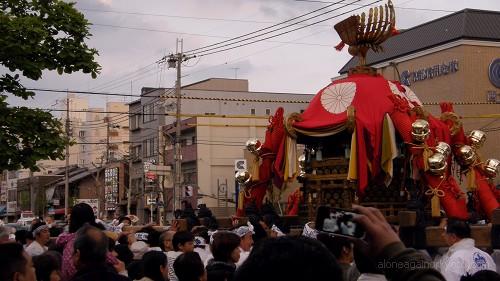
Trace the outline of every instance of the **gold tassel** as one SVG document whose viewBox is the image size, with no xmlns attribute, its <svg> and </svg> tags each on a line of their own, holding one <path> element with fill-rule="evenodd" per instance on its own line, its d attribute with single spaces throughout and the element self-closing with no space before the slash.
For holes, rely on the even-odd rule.
<svg viewBox="0 0 500 281">
<path fill-rule="evenodd" d="M 245 192 L 244 190 L 240 190 L 238 196 L 238 208 L 239 210 L 243 210 L 244 208 L 244 202 Z"/>
<path fill-rule="evenodd" d="M 425 195 L 430 196 L 432 196 L 431 201 L 431 213 L 432 217 L 440 217 L 440 197 L 444 197 L 445 195 L 444 191 L 438 189 L 443 182 L 444 180 L 444 176 L 443 178 L 439 184 L 435 189 L 431 186 L 429 186 L 429 188 L 425 193 Z"/>
<path fill-rule="evenodd" d="M 427 145 L 428 144 L 424 144 L 424 150 L 422 155 L 423 157 L 424 171 L 428 171 L 429 169 L 428 162 L 428 158 L 432 156 L 433 152 Z"/>
<path fill-rule="evenodd" d="M 249 172 L 250 172 L 252 176 L 252 180 L 254 181 L 258 181 L 259 179 L 259 170 L 260 158 L 256 155 L 252 154 L 252 162 L 251 168 Z"/>
<path fill-rule="evenodd" d="M 466 187 L 468 191 L 472 191 L 476 190 L 476 182 L 475 171 L 471 167 L 466 173 Z"/>
</svg>

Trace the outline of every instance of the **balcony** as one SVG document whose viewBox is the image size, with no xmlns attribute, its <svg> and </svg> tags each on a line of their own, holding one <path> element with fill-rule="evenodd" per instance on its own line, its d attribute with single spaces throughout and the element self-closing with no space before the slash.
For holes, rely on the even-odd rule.
<svg viewBox="0 0 500 281">
<path fill-rule="evenodd" d="M 182 146 L 181 148 L 182 158 L 182 163 L 196 161 L 197 159 L 197 149 L 196 145 L 192 144 L 194 145 Z M 173 159 L 174 153 L 174 149 L 169 149 L 171 150 L 166 150 L 167 165 L 169 163 L 174 163 L 174 157 Z"/>
</svg>

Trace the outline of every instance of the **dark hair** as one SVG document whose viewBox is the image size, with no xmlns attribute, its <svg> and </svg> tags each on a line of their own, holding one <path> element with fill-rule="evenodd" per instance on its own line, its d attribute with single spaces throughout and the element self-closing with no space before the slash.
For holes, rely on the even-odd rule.
<svg viewBox="0 0 500 281">
<path fill-rule="evenodd" d="M 167 259 L 166 255 L 162 252 L 158 251 L 151 251 L 144 254 L 142 261 L 143 261 L 143 268 L 144 276 L 150 278 L 155 281 L 164 281 L 163 277 L 160 270 L 160 266 L 167 266 Z"/>
<path fill-rule="evenodd" d="M 108 252 L 108 237 L 99 229 L 93 226 L 88 225 L 84 225 L 77 233 L 76 238 L 74 242 L 74 252 L 79 251 L 80 255 L 79 260 L 82 264 L 90 266 L 101 265 L 105 264 L 107 252 Z M 93 232 L 98 234 L 98 237 L 89 233 Z"/>
<path fill-rule="evenodd" d="M 144 277 L 143 270 L 143 261 L 141 260 L 134 260 L 127 266 L 128 276 L 131 280 L 136 280 L 140 279 Z"/>
<path fill-rule="evenodd" d="M 76 232 L 80 228 L 86 223 L 88 223 L 95 226 L 95 218 L 92 207 L 89 205 L 85 203 L 80 203 L 73 206 L 71 213 L 69 227 L 69 232 L 72 233 Z"/>
<path fill-rule="evenodd" d="M 15 233 L 15 238 L 16 242 L 17 242 L 23 245 L 27 244 L 27 239 L 33 240 L 32 233 L 26 230 L 22 229 L 21 230 L 17 230 Z"/>
<path fill-rule="evenodd" d="M 453 219 L 448 219 L 447 225 L 446 228 L 446 232 L 450 234 L 455 234 L 457 237 L 462 239 L 471 237 L 471 229 L 468 223 L 465 221 Z"/>
<path fill-rule="evenodd" d="M 462 276 L 460 280 L 461 281 L 500 281 L 500 274 L 494 271 L 490 270 L 482 270 L 477 272 L 472 275 Z"/>
<path fill-rule="evenodd" d="M 344 247 L 351 249 L 352 247 L 352 242 L 346 239 L 336 239 L 329 235 L 325 233 L 319 233 L 317 236 L 317 240 L 323 243 L 326 248 L 338 259 L 341 255 Z"/>
<path fill-rule="evenodd" d="M 139 230 L 138 233 L 146 233 L 148 234 L 147 239 L 148 240 L 143 242 L 145 242 L 151 247 L 159 247 L 160 245 L 159 240 L 161 233 L 162 232 L 157 231 L 151 226 L 146 226 L 148 227 L 144 227 Z"/>
<path fill-rule="evenodd" d="M 62 268 L 61 267 L 58 261 L 54 255 L 45 253 L 40 255 L 36 256 L 33 257 L 33 262 L 36 272 L 37 280 L 40 281 L 50 281 L 50 276 L 53 271 L 58 271 Z"/>
<path fill-rule="evenodd" d="M 121 233 L 119 236 L 118 240 L 117 240 L 119 244 L 123 244 L 128 245 L 128 234 Z"/>
<path fill-rule="evenodd" d="M 107 236 L 108 242 L 108 251 L 110 252 L 114 251 L 115 247 L 115 240 L 110 237 Z"/>
<path fill-rule="evenodd" d="M 181 254 L 179 257 L 177 257 L 173 265 L 174 270 L 177 277 L 179 281 L 199 281 L 200 277 L 204 275 L 205 271 L 204 265 L 198 253 L 194 252 L 189 252 Z"/>
<path fill-rule="evenodd" d="M 194 241 L 194 237 L 192 233 L 188 231 L 180 231 L 175 233 L 172 239 L 172 243 L 173 245 L 174 251 L 179 251 L 179 244 L 182 245 L 186 244 L 185 243 Z"/>
<path fill-rule="evenodd" d="M 208 231 L 209 231 L 207 227 L 203 226 L 197 226 L 193 228 L 192 231 L 191 231 L 194 236 L 199 236 L 203 238 L 207 243 L 210 239 L 210 235 L 209 237 Z"/>
<path fill-rule="evenodd" d="M 355 264 L 357 269 L 361 273 L 383 274 L 384 274 L 382 270 L 378 268 L 376 263 L 370 256 L 363 253 L 356 247 L 354 247 L 353 251 Z"/>
<path fill-rule="evenodd" d="M 500 249 L 500 225 L 496 224 L 493 224 L 491 228 L 491 244 L 493 249 Z"/>
<path fill-rule="evenodd" d="M 328 280 L 342 277 L 342 272 L 334 256 L 318 241 L 305 237 L 290 237 L 286 236 L 273 239 L 267 239 L 256 245 L 247 259 L 238 269 L 235 274 L 233 281 L 251 281 L 255 280 L 264 281 L 287 280 Z"/>
<path fill-rule="evenodd" d="M 215 261 L 230 262 L 231 260 L 231 254 L 240 244 L 240 237 L 236 234 L 232 232 L 228 231 L 220 231 L 213 234 L 213 241 L 211 244 L 210 248 Z"/>
<path fill-rule="evenodd" d="M 114 247 L 115 252 L 118 254 L 117 257 L 120 261 L 124 262 L 124 263 L 126 266 L 130 264 L 132 262 L 133 258 L 133 254 L 127 244 L 119 244 Z"/>
<path fill-rule="evenodd" d="M 13 280 L 14 274 L 18 272 L 24 273 L 27 261 L 23 254 L 24 250 L 22 245 L 18 243 L 5 243 L 0 245 L 0 253 L 2 253 L 0 256 L 0 280 Z"/>
<path fill-rule="evenodd" d="M 119 223 L 121 223 L 126 220 L 128 220 L 130 223 L 131 225 L 132 221 L 129 217 L 125 216 L 123 216 L 119 218 Z"/>
<path fill-rule="evenodd" d="M 36 236 L 33 232 L 39 227 L 45 225 L 46 225 L 46 223 L 42 221 L 38 221 L 36 222 L 32 225 L 31 226 L 30 233 L 31 231 L 32 237 L 36 238 Z"/>
</svg>

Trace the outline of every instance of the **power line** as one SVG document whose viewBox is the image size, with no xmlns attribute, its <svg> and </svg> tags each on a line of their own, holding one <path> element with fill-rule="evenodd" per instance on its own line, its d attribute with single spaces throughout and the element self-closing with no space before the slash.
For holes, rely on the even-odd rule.
<svg viewBox="0 0 500 281">
<path fill-rule="evenodd" d="M 452 13 L 457 11 L 450 10 L 436 9 L 422 8 L 406 7 L 398 6 L 394 6 L 395 9 L 403 9 L 420 11 L 424 11 L 441 12 L 450 12 Z M 295 0 L 293 1 L 300 2 L 321 3 L 324 4 L 333 3 L 330 1 L 310 0 Z M 359 4 L 352 4 L 355 5 L 361 5 Z M 407 1 L 410 2 L 412 1 Z"/>
<path fill-rule="evenodd" d="M 195 97 L 183 96 L 182 99 L 201 100 L 224 101 L 249 102 L 262 102 L 267 103 L 271 102 L 286 103 L 309 103 L 309 101 L 278 100 L 270 99 L 256 99 L 234 98 L 226 98 L 204 97 Z M 160 98 L 164 95 L 154 96 L 150 95 L 148 96 L 144 96 L 145 94 L 141 95 L 125 94 L 114 93 L 98 92 L 86 91 L 66 90 L 48 89 L 30 88 L 26 90 L 32 91 L 51 92 L 64 93 L 68 92 L 77 94 L 80 93 L 92 95 L 102 95 L 117 96 L 142 97 L 156 97 Z M 159 90 L 155 88 L 154 91 Z M 49 110 L 54 110 L 52 109 L 46 109 Z M 87 112 L 92 112 L 90 111 L 84 111 Z M 116 112 L 110 112 L 113 113 L 118 113 Z"/>
<path fill-rule="evenodd" d="M 312 11 L 293 18 L 272 25 L 255 31 L 238 36 L 228 40 L 226 40 L 205 46 L 186 51 L 185 54 L 193 53 L 200 50 L 208 48 L 226 43 L 230 41 L 236 40 L 247 36 L 276 27 L 295 20 L 303 17 L 317 12 L 330 7 L 338 3 L 345 1 L 346 0 L 341 0 L 339 1 L 334 3 L 318 9 Z M 336 10 L 332 10 L 331 12 L 335 11 Z M 356 0 L 359 1 L 361 0 Z"/>
<path fill-rule="evenodd" d="M 133 80 L 134 78 L 139 77 L 156 70 L 155 68 L 150 69 L 145 71 L 146 72 L 142 71 L 152 66 L 157 64 L 157 61 L 146 66 L 140 68 L 123 76 L 109 81 L 96 86 L 90 88 L 90 90 L 103 89 L 108 88 L 117 84 L 124 83 L 124 80 L 128 80 L 125 82 L 129 82 L 129 80 Z M 138 80 L 140 79 L 135 79 Z"/>
<path fill-rule="evenodd" d="M 279 103 L 310 103 L 310 101 L 290 100 L 259 99 L 233 98 L 207 97 L 198 97 L 182 96 L 181 99 L 194 100 L 226 101 L 241 102 L 255 102 L 272 103 L 270 102 Z M 51 92 L 64 93 L 68 92 L 73 93 L 82 93 L 92 95 L 100 95 L 123 96 L 128 96 L 142 98 L 140 97 L 159 98 L 165 97 L 165 95 L 147 95 L 147 94 L 155 91 L 162 90 L 156 88 L 141 95 L 124 94 L 116 93 L 96 92 L 86 91 L 66 90 L 48 89 L 30 88 L 26 90 L 32 91 Z M 451 102 L 455 105 L 498 105 L 498 103 L 492 102 L 465 102 L 457 101 L 455 102 Z M 96 111 L 82 110 L 80 111 L 72 111 L 75 112 L 86 112 L 107 113 L 128 114 L 128 113 L 108 111 Z M 426 102 L 428 103 L 423 103 L 423 105 L 439 105 L 439 102 Z M 62 111 L 64 110 L 52 109 L 43 109 L 41 110 L 58 111 Z M 173 88 L 163 88 L 171 90 Z M 312 94 L 311 97 L 315 97 Z"/>
<path fill-rule="evenodd" d="M 200 57 L 218 53 L 245 46 L 253 44 L 272 38 L 293 32 L 319 23 L 327 21 L 345 14 L 355 11 L 364 7 L 366 7 L 381 1 L 383 0 L 377 0 L 363 6 L 345 12 L 319 21 L 314 22 L 310 24 L 303 26 L 287 31 L 279 33 L 278 34 L 259 39 L 251 42 L 245 43 L 231 47 L 214 51 L 213 52 L 203 53 L 207 51 L 202 51 L 199 53 L 195 53 Z M 219 48 L 225 47 L 223 46 L 225 45 L 218 47 Z M 342 8 L 347 6 L 349 5 L 344 5 L 346 6 L 340 7 Z M 356 1 L 360 1 L 362 0 L 358 0 Z"/>
</svg>

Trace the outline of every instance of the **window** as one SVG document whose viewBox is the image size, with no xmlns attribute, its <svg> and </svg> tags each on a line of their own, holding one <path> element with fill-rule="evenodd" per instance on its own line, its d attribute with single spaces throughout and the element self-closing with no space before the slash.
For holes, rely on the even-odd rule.
<svg viewBox="0 0 500 281">
<path fill-rule="evenodd" d="M 131 116 L 129 120 L 130 126 L 130 130 L 135 130 L 140 128 L 140 123 L 139 125 L 140 119 L 140 114 L 135 114 Z"/>
<path fill-rule="evenodd" d="M 256 114 L 256 110 L 255 109 L 251 109 L 250 112 L 251 115 L 255 115 Z"/>
<path fill-rule="evenodd" d="M 81 145 L 81 152 L 86 152 L 86 145 Z"/>
<path fill-rule="evenodd" d="M 132 147 L 131 155 L 133 160 L 140 160 L 141 156 L 141 146 L 139 145 Z"/>
<path fill-rule="evenodd" d="M 143 123 L 146 123 L 155 120 L 154 103 L 152 104 L 147 104 L 143 106 Z"/>
<path fill-rule="evenodd" d="M 270 115 L 271 113 L 271 109 L 267 109 L 265 110 L 266 114 L 266 115 Z"/>
<path fill-rule="evenodd" d="M 158 138 L 152 138 L 143 141 L 143 157 L 148 157 L 153 156 L 158 154 Z"/>
<path fill-rule="evenodd" d="M 83 159 L 80 160 L 80 165 L 83 166 L 85 165 L 85 160 Z"/>
<path fill-rule="evenodd" d="M 144 140 L 142 145 L 142 149 L 143 153 L 142 152 L 143 157 L 149 157 L 149 149 L 150 151 L 149 144 L 149 140 Z"/>
<path fill-rule="evenodd" d="M 83 138 L 84 136 L 85 138 L 85 131 L 79 131 L 79 137 Z"/>
<path fill-rule="evenodd" d="M 150 138 L 151 144 L 151 154 L 149 155 L 157 155 L 159 150 L 158 144 L 159 144 L 158 138 L 152 138 L 151 140 Z"/>
<path fill-rule="evenodd" d="M 192 143 L 195 144 L 196 144 L 196 136 L 192 136 L 191 140 L 192 138 Z"/>
<path fill-rule="evenodd" d="M 181 139 L 180 143 L 181 147 L 188 145 L 187 144 L 187 139 Z"/>
</svg>

